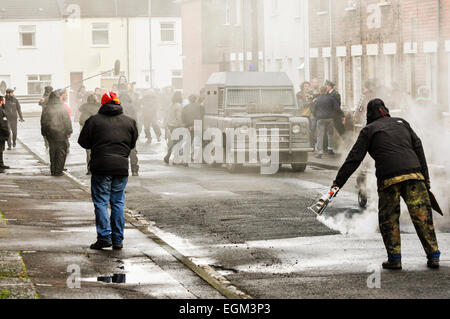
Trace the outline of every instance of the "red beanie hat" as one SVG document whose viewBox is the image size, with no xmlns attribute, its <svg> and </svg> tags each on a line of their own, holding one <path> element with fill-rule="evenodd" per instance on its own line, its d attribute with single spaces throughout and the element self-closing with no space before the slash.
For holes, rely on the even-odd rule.
<svg viewBox="0 0 450 319">
<path fill-rule="evenodd" d="M 103 105 L 108 104 L 112 104 L 119 105 L 120 103 L 118 96 L 113 92 L 109 92 L 104 94 L 101 100 L 101 104 Z"/>
</svg>

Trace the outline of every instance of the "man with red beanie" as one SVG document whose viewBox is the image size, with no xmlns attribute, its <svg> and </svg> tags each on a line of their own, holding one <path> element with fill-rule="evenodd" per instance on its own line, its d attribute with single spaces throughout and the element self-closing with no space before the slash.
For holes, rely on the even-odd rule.
<svg viewBox="0 0 450 319">
<path fill-rule="evenodd" d="M 129 174 L 129 158 L 131 150 L 135 148 L 138 137 L 138 131 L 136 121 L 123 114 L 123 109 L 117 96 L 113 91 L 103 95 L 101 101 L 102 105 L 98 113 L 86 121 L 79 138 L 79 143 L 83 148 L 91 150 L 90 169 L 92 174 L 91 183 L 91 193 L 95 209 L 97 233 L 97 241 L 90 248 L 96 250 L 101 250 L 112 246 L 116 251 L 123 248 L 125 220 L 124 222 L 125 191 Z M 111 207 L 111 218 L 108 212 L 108 203 Z"/>
</svg>

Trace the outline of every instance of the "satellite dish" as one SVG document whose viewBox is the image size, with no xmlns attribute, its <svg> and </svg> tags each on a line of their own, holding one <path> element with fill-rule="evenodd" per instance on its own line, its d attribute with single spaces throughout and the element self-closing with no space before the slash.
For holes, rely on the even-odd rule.
<svg viewBox="0 0 450 319">
<path fill-rule="evenodd" d="M 120 74 L 120 60 L 116 60 L 114 66 L 114 76 L 119 76 Z"/>
</svg>

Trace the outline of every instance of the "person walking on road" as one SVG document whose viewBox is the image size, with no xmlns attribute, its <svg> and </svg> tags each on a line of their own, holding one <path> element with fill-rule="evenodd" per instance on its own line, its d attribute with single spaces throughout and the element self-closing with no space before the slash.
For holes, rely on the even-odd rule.
<svg viewBox="0 0 450 319">
<path fill-rule="evenodd" d="M 4 173 L 6 169 L 9 169 L 10 167 L 4 165 L 3 154 L 5 150 L 5 144 L 7 141 L 10 135 L 10 131 L 8 122 L 6 114 L 4 107 L 5 102 L 5 98 L 4 97 L 0 95 L 0 173 Z"/>
<path fill-rule="evenodd" d="M 167 116 L 165 120 L 166 122 L 166 129 L 169 134 L 168 139 L 169 140 L 168 145 L 168 150 L 167 154 L 164 159 L 165 164 L 169 164 L 172 153 L 173 147 L 180 141 L 173 141 L 171 136 L 173 131 L 178 128 L 184 127 L 182 119 L 182 115 L 183 109 L 182 105 L 183 101 L 183 97 L 181 92 L 178 91 L 173 94 L 172 103 L 167 112 Z"/>
<path fill-rule="evenodd" d="M 402 269 L 401 243 L 399 222 L 400 214 L 400 196 L 405 201 L 419 238 L 427 255 L 429 268 L 439 268 L 440 252 L 438 246 L 433 220 L 432 209 L 429 193 L 431 186 L 427 163 L 421 140 L 412 129 L 409 123 L 400 118 L 391 118 L 389 110 L 381 99 L 375 99 L 370 101 L 367 107 L 367 126 L 361 131 L 357 141 L 337 175 L 332 187 L 342 188 L 364 159 L 368 152 L 375 161 L 379 200 L 379 217 L 380 229 L 388 255 L 388 261 L 382 264 L 384 269 L 398 270 Z"/>
<path fill-rule="evenodd" d="M 51 92 L 47 106 L 43 110 L 41 117 L 41 130 L 42 136 L 48 140 L 49 146 L 50 164 L 51 176 L 62 176 L 68 152 L 69 139 L 73 132 L 71 120 L 66 110 L 61 101 L 61 98 L 58 92 Z"/>
<path fill-rule="evenodd" d="M 327 133 L 328 139 L 328 153 L 334 154 L 333 146 L 334 134 L 334 120 L 337 114 L 342 112 L 337 100 L 327 93 L 327 88 L 322 86 L 321 90 L 321 94 L 315 101 L 315 107 L 313 111 L 314 118 L 317 119 L 317 129 L 318 133 L 317 144 L 317 153 L 316 157 L 321 159 L 324 154 L 324 138 Z"/>
<path fill-rule="evenodd" d="M 80 116 L 79 120 L 80 128 L 82 129 L 88 119 L 98 113 L 100 108 L 100 104 L 97 100 L 96 95 L 93 93 L 89 93 L 87 99 L 87 103 L 84 104 L 80 106 L 79 110 Z M 87 170 L 87 175 L 91 175 L 90 168 L 90 164 L 91 150 L 87 149 L 89 150 L 86 150 Z"/>
<path fill-rule="evenodd" d="M 87 120 L 80 134 L 78 142 L 84 149 L 92 150 L 91 156 L 90 167 L 92 173 L 91 182 L 91 194 L 95 209 L 97 236 L 97 242 L 89 247 L 95 250 L 101 250 L 112 246 L 116 251 L 123 248 L 125 222 L 124 218 L 125 196 L 125 189 L 128 182 L 129 170 L 129 158 L 131 151 L 135 148 L 138 137 L 138 131 L 136 121 L 124 114 L 123 109 L 117 96 L 114 92 L 105 93 L 101 101 L 102 105 L 98 113 Z M 108 205 L 111 205 L 111 217 L 108 212 Z"/>
<path fill-rule="evenodd" d="M 136 121 L 136 124 L 138 121 L 138 112 L 137 108 L 133 99 L 128 93 L 125 93 L 120 95 L 121 104 L 123 108 L 124 114 Z M 139 163 L 137 147 L 131 150 L 130 157 L 130 161 L 132 176 L 136 177 L 139 176 Z M 137 135 L 139 136 L 140 131 Z"/>
<path fill-rule="evenodd" d="M 8 150 L 12 150 L 12 147 L 16 148 L 17 134 L 17 129 L 18 119 L 20 122 L 24 122 L 20 103 L 14 95 L 14 89 L 6 89 L 6 101 L 4 106 L 8 120 L 9 125 L 11 133 L 8 142 Z"/>
<path fill-rule="evenodd" d="M 151 129 L 153 129 L 156 135 L 157 141 L 160 142 L 161 140 L 162 133 L 158 123 L 159 117 L 158 112 L 159 114 L 160 107 L 157 95 L 153 91 L 149 90 L 145 94 L 141 101 L 142 107 L 142 118 L 144 129 L 146 136 L 148 145 L 152 143 L 152 138 Z"/>
</svg>

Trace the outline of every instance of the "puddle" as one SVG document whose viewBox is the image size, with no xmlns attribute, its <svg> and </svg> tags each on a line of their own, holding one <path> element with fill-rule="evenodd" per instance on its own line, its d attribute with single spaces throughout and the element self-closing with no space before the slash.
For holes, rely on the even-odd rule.
<svg viewBox="0 0 450 319">
<path fill-rule="evenodd" d="M 132 284 L 136 285 L 151 284 L 156 284 L 161 283 L 165 280 L 152 268 L 152 264 L 147 259 L 141 258 L 143 259 L 137 259 L 120 262 L 113 273 L 108 274 L 96 277 L 82 279 L 82 281 L 87 282 L 100 282 L 108 284 Z"/>
</svg>

